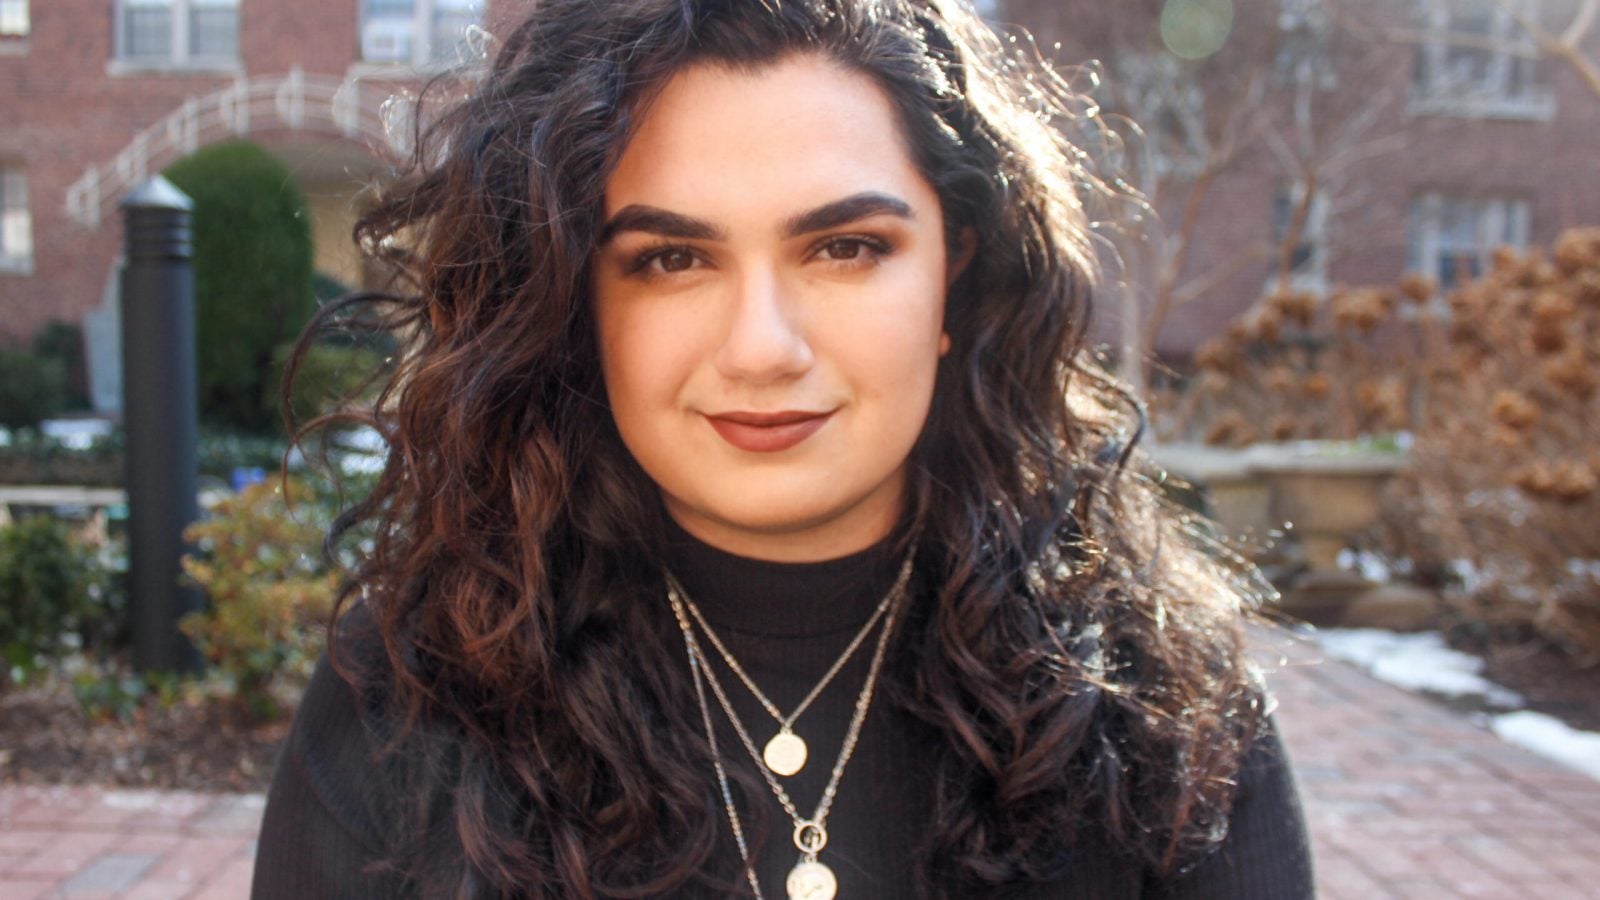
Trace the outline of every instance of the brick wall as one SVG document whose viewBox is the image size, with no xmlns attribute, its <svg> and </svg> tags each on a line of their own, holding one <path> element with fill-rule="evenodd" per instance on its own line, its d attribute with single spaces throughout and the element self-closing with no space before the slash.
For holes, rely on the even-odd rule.
<svg viewBox="0 0 1600 900">
<path fill-rule="evenodd" d="M 226 70 L 131 70 L 115 61 L 114 0 L 36 0 L 31 5 L 31 31 L 25 39 L 0 38 L 0 164 L 26 170 L 34 252 L 32 273 L 0 272 L 0 338 L 26 337 L 51 318 L 77 321 L 101 303 L 120 245 L 120 222 L 112 202 L 96 227 L 86 227 L 67 214 L 67 191 L 90 167 L 107 165 L 143 129 L 161 121 L 188 100 L 208 97 L 242 79 L 278 79 L 294 69 L 335 79 L 360 76 L 366 97 L 404 86 L 408 69 L 360 62 L 359 0 L 240 0 L 239 61 Z M 314 201 L 320 266 L 348 275 L 351 261 L 333 253 L 332 246 L 345 240 L 354 211 L 344 201 L 380 163 L 363 136 L 352 140 L 332 131 L 295 130 L 257 116 L 247 136 L 283 157 Z M 152 173 L 173 161 L 168 158 L 152 160 Z"/>
<path fill-rule="evenodd" d="M 358 0 L 240 0 L 240 62 L 236 72 L 115 72 L 112 0 L 35 0 L 30 37 L 0 43 L 0 160 L 26 169 L 33 224 L 33 274 L 0 273 L 0 335 L 26 336 L 50 318 L 77 320 L 102 301 L 121 237 L 113 209 L 92 229 L 71 220 L 66 213 L 66 189 L 90 167 L 108 163 L 139 132 L 190 100 L 230 86 L 236 77 L 272 78 L 295 68 L 340 79 L 360 72 L 371 90 L 382 90 L 387 77 L 360 61 Z M 1555 100 L 1555 116 L 1544 122 L 1411 115 L 1398 103 L 1385 127 L 1404 134 L 1404 147 L 1356 170 L 1355 191 L 1330 223 L 1331 282 L 1390 282 L 1406 265 L 1406 230 L 1411 198 L 1425 190 L 1518 196 L 1530 204 L 1530 243 L 1547 244 L 1565 226 L 1600 222 L 1600 187 L 1594 146 L 1600 133 L 1600 102 L 1567 68 L 1547 59 L 1540 69 Z M 1264 147 L 1253 147 L 1219 177 L 1202 208 L 1186 276 L 1204 273 L 1244 247 L 1271 239 L 1271 200 L 1282 178 L 1281 169 Z M 279 128 L 250 134 L 289 161 L 316 202 L 317 241 L 324 267 L 344 275 L 351 262 L 334 254 L 354 212 L 339 205 L 375 162 L 361 142 Z M 1272 269 L 1263 259 L 1173 314 L 1158 339 L 1159 350 L 1178 358 L 1259 297 Z M 1105 49 L 1073 45 L 1075 13 L 1089 0 L 1008 0 L 995 16 L 1027 27 L 1066 64 L 1105 54 Z M 1381 66 L 1402 88 L 1411 78 L 1414 48 L 1396 44 Z M 1408 22 L 1405 5 L 1381 0 L 1360 0 L 1399 26 Z M 501 32 L 518 10 L 503 0 L 485 14 L 492 31 Z M 1570 0 L 1547 0 L 1545 15 L 1559 24 Z M 1276 0 L 1240 0 L 1239 15 L 1261 14 L 1254 6 Z M 1591 55 L 1600 59 L 1600 37 L 1594 38 Z"/>
<path fill-rule="evenodd" d="M 1528 240 L 1532 246 L 1547 245 L 1566 227 L 1600 223 L 1600 100 L 1568 66 L 1546 58 L 1536 68 L 1554 103 L 1554 116 L 1524 119 L 1417 114 L 1407 101 L 1417 44 L 1391 41 L 1370 62 L 1380 77 L 1360 75 L 1360 90 L 1392 86 L 1394 99 L 1367 134 L 1396 138 L 1397 148 L 1351 169 L 1348 192 L 1330 223 L 1329 284 L 1390 283 L 1406 270 L 1407 232 L 1412 199 L 1427 190 L 1469 196 L 1505 196 L 1526 199 L 1530 214 Z M 1272 200 L 1285 171 L 1265 145 L 1247 148 L 1217 179 L 1200 209 L 1195 241 L 1183 277 L 1197 277 L 1248 246 L 1272 239 Z M 1172 314 L 1157 339 L 1157 350 L 1170 359 L 1179 359 L 1260 297 L 1274 270 L 1264 258 Z M 1077 46 L 1075 24 L 1085 8 L 1103 6 L 1086 0 L 1009 0 L 995 18 L 1027 29 L 1058 63 L 1070 65 L 1109 55 L 1108 48 Z M 1345 0 L 1344 9 L 1353 9 L 1381 33 L 1416 28 L 1410 3 L 1387 0 Z M 1556 29 L 1571 21 L 1573 0 L 1545 0 L 1543 16 Z M 1276 0 L 1238 0 L 1237 17 L 1275 15 Z M 1587 56 L 1600 61 L 1599 32 L 1586 43 Z M 1124 26 L 1127 32 L 1156 43 L 1153 23 L 1141 34 L 1136 26 Z M 1177 220 L 1177 209 L 1161 209 L 1168 222 Z"/>
</svg>

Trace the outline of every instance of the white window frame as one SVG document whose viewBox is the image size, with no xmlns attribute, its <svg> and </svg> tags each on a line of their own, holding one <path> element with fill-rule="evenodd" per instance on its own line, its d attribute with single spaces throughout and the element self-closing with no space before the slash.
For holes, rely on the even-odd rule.
<svg viewBox="0 0 1600 900">
<path fill-rule="evenodd" d="M 1329 56 L 1329 13 L 1320 0 L 1278 0 L 1278 27 L 1280 39 L 1274 58 L 1274 75 L 1279 82 L 1299 86 L 1312 86 L 1325 92 L 1338 88 L 1338 75 Z"/>
<path fill-rule="evenodd" d="M 1521 26 L 1513 10 L 1499 0 L 1418 0 L 1417 10 L 1424 37 L 1416 49 L 1418 56 L 1411 88 L 1410 107 L 1412 114 L 1547 120 L 1555 116 L 1554 94 L 1539 79 L 1539 49 L 1532 35 Z M 1453 40 L 1452 13 L 1461 11 L 1463 3 L 1483 4 L 1480 11 L 1490 16 L 1488 37 L 1467 39 L 1488 41 L 1486 70 L 1481 78 L 1466 83 L 1454 78 L 1450 70 L 1451 50 L 1460 48 Z M 1532 18 L 1539 16 L 1539 0 L 1514 0 L 1520 15 Z"/>
<path fill-rule="evenodd" d="M 1429 191 L 1415 197 L 1411 204 L 1408 233 L 1408 270 L 1422 274 L 1449 288 L 1441 263 L 1447 250 L 1454 257 L 1475 256 L 1478 275 L 1487 271 L 1494 251 L 1502 245 L 1524 250 L 1528 245 L 1531 223 L 1530 205 L 1526 199 L 1508 195 L 1453 194 L 1440 191 Z M 1470 241 L 1463 241 L 1445 225 L 1464 214 L 1472 218 Z"/>
<path fill-rule="evenodd" d="M 27 39 L 31 30 L 29 0 L 0 0 L 0 39 Z"/>
<path fill-rule="evenodd" d="M 137 0 L 114 0 L 114 57 L 108 66 L 108 73 L 115 74 L 132 71 L 167 70 L 240 71 L 241 65 L 239 49 L 242 35 L 235 38 L 233 54 L 197 54 L 191 51 L 190 26 L 193 10 L 208 6 L 233 6 L 237 30 L 242 28 L 240 11 L 244 0 L 182 0 L 167 0 L 148 4 L 168 7 L 171 19 L 170 52 L 163 56 L 130 56 L 127 51 L 126 23 L 128 10 L 144 4 Z"/>
<path fill-rule="evenodd" d="M 1305 263 L 1289 272 L 1289 284 L 1292 289 L 1325 292 L 1328 286 L 1330 200 L 1326 190 L 1318 189 L 1313 196 L 1299 239 L 1299 245 L 1308 248 Z M 1301 202 L 1305 189 L 1303 181 L 1294 180 L 1281 183 L 1274 195 L 1271 221 L 1274 254 L 1271 273 L 1267 285 L 1269 291 L 1278 287 L 1280 253 L 1289 223 L 1287 218 L 1280 220 L 1277 204 L 1286 203 L 1287 217 L 1292 217 Z"/>
<path fill-rule="evenodd" d="M 26 172 L 21 166 L 11 163 L 0 162 L 0 273 L 31 275 L 34 269 L 34 255 L 32 219 L 29 205 Z"/>
<path fill-rule="evenodd" d="M 1121 102 L 1129 108 L 1116 110 L 1139 124 L 1142 132 L 1138 142 L 1141 174 L 1157 178 L 1193 176 L 1202 170 L 1213 152 L 1204 127 L 1206 97 L 1200 85 L 1190 78 L 1172 54 L 1131 52 L 1120 55 L 1115 61 L 1115 75 L 1121 86 Z"/>
<path fill-rule="evenodd" d="M 450 0 L 413 0 L 410 17 L 370 15 L 366 0 L 358 0 L 357 8 L 360 38 L 359 57 L 363 68 L 391 69 L 397 67 L 408 67 L 418 69 L 435 69 L 450 66 L 463 61 L 443 56 L 449 50 L 434 47 L 435 21 Z M 407 52 L 398 55 L 378 54 L 373 52 L 383 38 L 390 35 L 402 35 L 408 38 Z M 473 25 L 481 26 L 486 4 L 484 0 L 467 0 L 473 8 L 465 12 L 475 18 Z"/>
</svg>

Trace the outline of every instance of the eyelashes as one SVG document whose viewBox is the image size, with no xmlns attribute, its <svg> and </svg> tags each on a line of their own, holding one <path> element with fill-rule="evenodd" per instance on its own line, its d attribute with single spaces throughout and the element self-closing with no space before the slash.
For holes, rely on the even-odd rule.
<svg viewBox="0 0 1600 900">
<path fill-rule="evenodd" d="M 894 244 L 881 237 L 863 234 L 845 234 L 826 237 L 807 250 L 804 259 L 806 264 L 817 263 L 848 270 L 873 266 L 894 252 Z M 654 278 L 676 275 L 710 264 L 703 252 L 688 244 L 662 242 L 641 249 L 624 263 L 624 274 Z"/>
</svg>

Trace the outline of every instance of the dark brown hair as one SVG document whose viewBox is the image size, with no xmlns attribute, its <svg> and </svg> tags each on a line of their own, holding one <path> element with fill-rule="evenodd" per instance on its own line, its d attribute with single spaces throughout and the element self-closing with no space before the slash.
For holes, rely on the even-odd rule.
<svg viewBox="0 0 1600 900">
<path fill-rule="evenodd" d="M 1094 255 L 1084 207 L 1097 182 L 1054 125 L 1075 122 L 1059 81 L 1003 46 L 965 6 L 935 0 L 541 0 L 500 45 L 482 79 L 421 129 L 411 170 L 357 226 L 358 241 L 401 273 L 395 291 L 354 296 L 324 309 L 313 328 L 336 326 L 358 310 L 372 310 L 403 344 L 368 421 L 390 444 L 378 486 L 339 520 L 329 547 L 354 528 L 373 536 L 341 599 L 364 595 L 386 662 L 367 682 L 391 711 L 396 776 L 412 786 L 393 861 L 431 895 L 497 897 L 642 896 L 738 873 L 702 873 L 725 828 L 685 669 L 670 664 L 671 624 L 660 602 L 658 492 L 624 449 L 606 406 L 586 286 L 606 178 L 653 88 L 690 63 L 758 68 L 791 53 L 818 53 L 873 78 L 894 104 L 917 165 L 938 193 L 952 235 L 969 227 L 979 240 L 974 260 L 950 291 L 946 320 L 955 347 L 941 362 L 931 416 L 912 456 L 912 508 L 922 592 L 889 677 L 893 701 L 939 730 L 937 809 L 922 863 L 928 893 L 962 893 L 1053 876 L 1079 831 L 1098 829 L 1154 867 L 1172 868 L 1221 837 L 1241 756 L 1262 715 L 1240 650 L 1239 609 L 1249 587 L 1201 546 L 1128 464 L 1143 414 L 1088 358 L 1085 343 Z"/>
</svg>

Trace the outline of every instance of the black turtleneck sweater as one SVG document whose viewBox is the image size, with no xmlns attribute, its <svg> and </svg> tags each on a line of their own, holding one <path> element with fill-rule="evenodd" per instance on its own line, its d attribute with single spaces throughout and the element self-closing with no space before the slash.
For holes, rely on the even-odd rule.
<svg viewBox="0 0 1600 900">
<path fill-rule="evenodd" d="M 797 705 L 861 629 L 893 582 L 901 562 L 885 544 L 851 556 L 820 563 L 776 564 L 732 556 L 674 530 L 667 546 L 668 562 L 684 589 L 755 683 L 786 713 Z M 362 812 L 383 807 L 362 794 L 375 788 L 368 763 L 376 747 L 361 721 L 361 707 L 354 694 L 323 661 L 304 697 L 269 796 L 257 857 L 254 900 L 303 900 L 399 896 L 396 886 L 363 877 L 360 870 L 376 853 L 389 826 Z M 1217 850 L 1176 878 L 1160 878 L 1100 837 L 1089 833 L 1073 847 L 1066 875 L 1004 896 L 1064 900 L 1134 900 L 1138 898 L 1213 898 L 1231 900 L 1300 900 L 1313 896 L 1310 858 L 1299 803 L 1283 748 L 1269 727 L 1246 759 L 1227 837 Z M 829 842 L 820 858 L 839 877 L 839 900 L 916 898 L 916 851 L 933 811 L 933 755 L 926 751 L 943 738 L 904 712 L 882 690 L 878 691 L 828 817 Z M 803 771 L 781 781 L 803 816 L 811 816 L 829 778 L 875 648 L 874 631 L 794 726 L 810 747 Z M 747 833 L 763 817 L 768 829 L 756 866 L 764 897 L 782 898 L 786 875 L 797 860 L 788 816 L 766 790 L 751 797 L 766 809 L 739 808 Z M 777 725 L 701 635 L 700 643 L 758 749 L 776 732 Z M 713 694 L 706 692 L 723 758 L 758 786 L 762 783 Z M 674 664 L 689 665 L 679 639 Z M 724 876 L 738 868 L 736 856 L 721 867 Z"/>
</svg>

